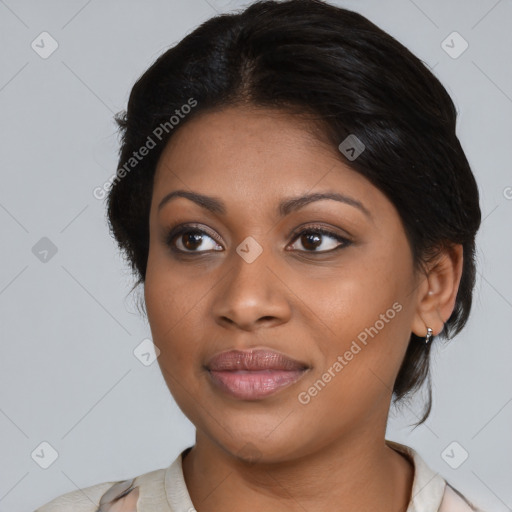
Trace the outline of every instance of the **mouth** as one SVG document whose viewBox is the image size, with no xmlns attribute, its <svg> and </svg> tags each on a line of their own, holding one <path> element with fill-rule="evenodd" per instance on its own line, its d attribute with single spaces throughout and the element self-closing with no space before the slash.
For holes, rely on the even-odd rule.
<svg viewBox="0 0 512 512">
<path fill-rule="evenodd" d="M 219 390 L 235 398 L 243 400 L 258 400 L 280 391 L 298 381 L 309 369 L 308 365 L 288 357 L 278 352 L 264 349 L 247 351 L 235 350 L 220 353 L 212 358 L 206 366 L 212 384 Z"/>
</svg>

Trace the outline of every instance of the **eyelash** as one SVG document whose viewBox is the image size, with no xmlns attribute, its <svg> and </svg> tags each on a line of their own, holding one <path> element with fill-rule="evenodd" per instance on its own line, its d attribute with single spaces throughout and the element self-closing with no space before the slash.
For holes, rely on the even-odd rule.
<svg viewBox="0 0 512 512">
<path fill-rule="evenodd" d="M 310 234 L 313 233 L 327 236 L 336 240 L 341 243 L 333 249 L 321 251 L 298 250 L 301 252 L 311 254 L 327 254 L 347 247 L 352 244 L 351 240 L 321 226 L 310 225 L 312 226 L 302 227 L 297 229 L 290 234 L 292 238 L 292 245 L 301 236 L 306 233 Z M 220 240 L 212 234 L 194 225 L 181 225 L 170 229 L 165 236 L 164 242 L 172 251 L 181 255 L 202 254 L 212 252 L 211 250 L 205 251 L 184 251 L 175 247 L 174 240 L 185 233 L 192 233 L 205 234 L 220 244 Z"/>
</svg>

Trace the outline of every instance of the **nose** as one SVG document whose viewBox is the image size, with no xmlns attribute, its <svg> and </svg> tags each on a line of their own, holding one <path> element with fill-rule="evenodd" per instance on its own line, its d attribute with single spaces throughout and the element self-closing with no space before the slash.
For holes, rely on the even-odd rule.
<svg viewBox="0 0 512 512">
<path fill-rule="evenodd" d="M 289 298 L 290 291 L 285 282 L 285 278 L 276 261 L 272 256 L 270 250 L 264 250 L 254 261 L 248 262 L 235 251 L 226 264 L 229 268 L 226 275 L 215 289 L 215 295 L 213 309 L 216 323 L 223 326 L 235 326 L 243 330 L 254 330 L 262 326 L 275 326 L 288 322 L 291 316 L 291 304 Z"/>
</svg>

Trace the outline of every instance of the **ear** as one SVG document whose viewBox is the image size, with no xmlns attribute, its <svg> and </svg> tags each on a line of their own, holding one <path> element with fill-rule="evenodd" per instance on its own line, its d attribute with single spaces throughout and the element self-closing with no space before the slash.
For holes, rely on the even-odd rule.
<svg viewBox="0 0 512 512">
<path fill-rule="evenodd" d="M 423 337 L 427 335 L 427 326 L 433 330 L 433 335 L 438 335 L 442 330 L 445 323 L 451 315 L 454 308 L 463 268 L 463 248 L 461 244 L 455 244 L 445 248 L 428 266 L 426 275 L 422 277 L 418 290 L 416 312 L 413 319 L 412 332 L 418 336 Z"/>
</svg>

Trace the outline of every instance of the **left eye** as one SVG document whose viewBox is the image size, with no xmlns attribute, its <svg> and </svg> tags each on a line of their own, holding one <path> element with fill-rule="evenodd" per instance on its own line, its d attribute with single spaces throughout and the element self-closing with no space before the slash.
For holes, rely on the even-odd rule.
<svg viewBox="0 0 512 512">
<path fill-rule="evenodd" d="M 319 228 L 310 228 L 301 231 L 294 235 L 294 240 L 300 241 L 307 250 L 303 252 L 329 252 L 350 245 L 351 241 L 331 231 Z M 320 247 L 322 250 L 315 250 Z"/>
<path fill-rule="evenodd" d="M 218 251 L 220 246 L 219 245 L 214 238 L 204 231 L 199 229 L 195 229 L 189 226 L 182 226 L 175 230 L 172 230 L 167 236 L 166 242 L 171 248 L 173 250 L 179 253 L 199 253 L 211 251 Z M 209 245 L 204 243 L 209 239 L 210 243 Z M 204 250 L 196 250 L 199 248 Z"/>
</svg>

